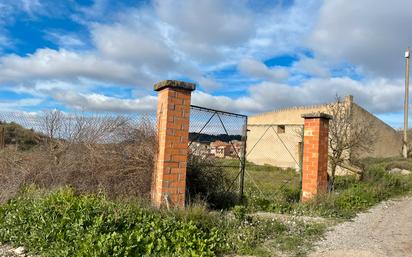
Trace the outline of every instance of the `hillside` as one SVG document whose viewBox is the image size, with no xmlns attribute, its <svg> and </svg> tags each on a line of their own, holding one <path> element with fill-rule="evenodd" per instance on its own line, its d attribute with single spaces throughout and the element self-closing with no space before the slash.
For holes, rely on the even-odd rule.
<svg viewBox="0 0 412 257">
<path fill-rule="evenodd" d="M 203 133 L 198 133 L 190 132 L 189 135 L 189 141 L 207 142 L 208 143 L 212 142 L 217 141 L 229 142 L 233 140 L 237 140 L 241 141 L 241 135 L 232 135 L 222 134 L 214 135 Z"/>
<path fill-rule="evenodd" d="M 0 139 L 3 137 L 4 132 L 4 142 L 5 146 L 12 145 L 17 145 L 20 150 L 27 150 L 40 143 L 45 137 L 45 136 L 37 132 L 32 129 L 28 129 L 14 122 L 9 123 L 0 121 Z"/>
</svg>

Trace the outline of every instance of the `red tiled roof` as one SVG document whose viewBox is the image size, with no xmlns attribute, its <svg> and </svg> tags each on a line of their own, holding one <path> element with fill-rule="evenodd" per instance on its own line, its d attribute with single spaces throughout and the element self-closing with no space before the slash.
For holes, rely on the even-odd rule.
<svg viewBox="0 0 412 257">
<path fill-rule="evenodd" d="M 230 145 L 229 143 L 221 141 L 218 140 L 218 141 L 211 142 L 210 145 L 212 147 L 228 146 Z"/>
</svg>

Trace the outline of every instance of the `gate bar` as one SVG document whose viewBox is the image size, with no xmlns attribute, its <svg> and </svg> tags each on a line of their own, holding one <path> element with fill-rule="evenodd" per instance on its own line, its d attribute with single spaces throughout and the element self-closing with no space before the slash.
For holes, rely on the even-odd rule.
<svg viewBox="0 0 412 257">
<path fill-rule="evenodd" d="M 246 118 L 248 116 L 246 115 L 240 114 L 229 112 L 218 110 L 202 107 L 201 106 L 191 105 L 192 108 L 205 111 L 214 113 L 218 112 L 219 113 L 225 114 L 231 116 Z"/>
</svg>

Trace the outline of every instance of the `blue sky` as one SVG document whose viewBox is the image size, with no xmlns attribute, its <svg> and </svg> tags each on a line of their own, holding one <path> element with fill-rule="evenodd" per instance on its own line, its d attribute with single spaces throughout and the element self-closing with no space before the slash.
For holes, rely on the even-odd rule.
<svg viewBox="0 0 412 257">
<path fill-rule="evenodd" d="M 252 114 L 290 106 L 324 103 L 333 100 L 336 94 L 343 96 L 352 93 L 356 102 L 377 115 L 394 127 L 401 127 L 402 120 L 404 62 L 403 53 L 406 47 L 412 44 L 412 33 L 407 33 L 412 24 L 412 1 L 406 0 L 383 1 L 369 0 L 360 1 L 354 0 L 266 0 L 262 1 L 244 0 L 144 0 L 140 1 L 124 0 L 0 0 L 0 110 L 36 112 L 46 109 L 55 108 L 67 111 L 85 110 L 90 111 L 151 112 L 155 109 L 156 95 L 152 89 L 153 83 L 166 79 L 180 79 L 197 83 L 198 89 L 193 96 L 193 104 L 231 111 Z"/>
</svg>

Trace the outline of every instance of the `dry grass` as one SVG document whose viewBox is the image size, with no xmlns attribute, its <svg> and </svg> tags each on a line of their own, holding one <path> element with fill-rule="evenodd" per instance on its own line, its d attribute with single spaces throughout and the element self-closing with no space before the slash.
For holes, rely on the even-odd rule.
<svg viewBox="0 0 412 257">
<path fill-rule="evenodd" d="M 14 196 L 22 187 L 33 184 L 43 188 L 51 189 L 63 186 L 70 186 L 80 193 L 93 193 L 102 192 L 112 198 L 148 197 L 150 190 L 153 166 L 153 161 L 156 142 L 155 130 L 149 120 L 144 118 L 137 122 L 133 122 L 125 117 L 118 116 L 114 117 L 102 115 L 96 116 L 75 115 L 68 117 L 59 112 L 44 113 L 42 120 L 44 125 L 43 140 L 29 150 L 24 151 L 11 145 L 0 151 L 0 203 Z"/>
</svg>

